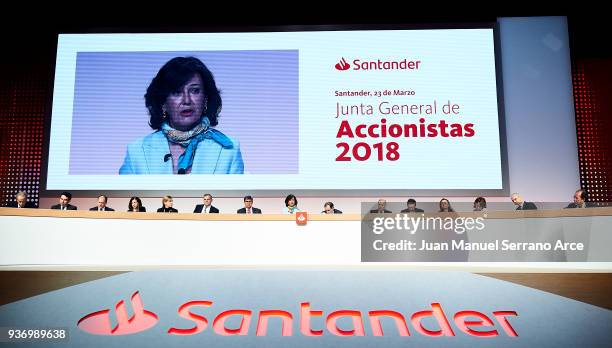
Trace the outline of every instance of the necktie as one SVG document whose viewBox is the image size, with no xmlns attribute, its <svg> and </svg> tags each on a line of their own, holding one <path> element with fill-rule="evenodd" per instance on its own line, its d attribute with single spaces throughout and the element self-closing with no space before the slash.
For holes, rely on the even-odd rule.
<svg viewBox="0 0 612 348">
<path fill-rule="evenodd" d="M 251 209 L 249 208 L 247 212 L 249 214 L 251 214 Z"/>
<path fill-rule="evenodd" d="M 208 213 L 208 207 L 205 206 L 204 213 Z"/>
</svg>

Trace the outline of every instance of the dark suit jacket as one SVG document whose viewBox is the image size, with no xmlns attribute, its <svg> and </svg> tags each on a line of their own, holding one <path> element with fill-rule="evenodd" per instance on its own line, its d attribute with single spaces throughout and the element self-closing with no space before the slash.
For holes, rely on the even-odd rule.
<svg viewBox="0 0 612 348">
<path fill-rule="evenodd" d="M 424 210 L 419 208 L 415 208 L 414 211 L 409 211 L 409 209 L 407 209 L 401 210 L 401 213 L 419 213 L 424 212 Z"/>
<path fill-rule="evenodd" d="M 537 210 L 537 208 L 535 204 L 534 203 L 525 201 L 523 204 L 522 209 L 521 208 L 519 205 L 516 209 L 517 210 L 533 210 Z"/>
<path fill-rule="evenodd" d="M 262 214 L 261 209 L 253 207 L 251 209 L 253 214 Z M 237 213 L 240 214 L 246 214 L 246 208 L 243 207 L 243 208 L 237 210 Z"/>
<path fill-rule="evenodd" d="M 370 213 L 379 213 L 377 209 L 372 209 L 374 210 L 370 210 Z M 385 208 L 384 213 L 392 213 L 392 211 L 386 209 Z"/>
<path fill-rule="evenodd" d="M 336 214 L 340 214 L 344 213 L 342 211 L 335 208 L 333 210 L 335 215 Z M 325 214 L 325 210 L 320 213 Z"/>
<path fill-rule="evenodd" d="M 39 208 L 32 202 L 26 201 L 25 207 L 23 208 Z M 17 202 L 11 202 L 6 206 L 12 208 L 17 208 Z"/>
<path fill-rule="evenodd" d="M 105 206 L 104 211 L 116 211 L 113 208 L 106 207 Z M 98 207 L 96 206 L 97 207 L 93 207 L 88 210 L 92 211 L 98 211 Z"/>
<path fill-rule="evenodd" d="M 178 210 L 174 208 L 168 208 L 162 207 L 157 209 L 157 212 L 163 212 L 174 213 L 178 213 Z"/>
<path fill-rule="evenodd" d="M 144 207 L 140 207 L 139 210 L 139 212 L 146 212 L 146 208 Z M 129 210 L 126 211 L 128 212 L 133 212 L 131 209 Z"/>
<path fill-rule="evenodd" d="M 566 208 L 566 209 L 571 208 L 579 208 L 579 206 L 575 203 L 571 202 Z M 590 208 L 595 207 L 595 204 L 592 202 L 585 202 L 585 206 L 586 208 Z"/>
<path fill-rule="evenodd" d="M 204 206 L 204 204 L 199 204 L 195 206 L 194 213 L 202 213 Z M 219 213 L 219 210 L 215 207 L 211 205 L 209 209 L 209 213 Z"/>
<path fill-rule="evenodd" d="M 73 205 L 69 204 L 67 206 L 67 210 L 77 210 L 77 207 Z M 50 209 L 54 209 L 59 210 L 61 209 L 61 205 L 59 204 L 58 204 L 51 206 Z"/>
</svg>

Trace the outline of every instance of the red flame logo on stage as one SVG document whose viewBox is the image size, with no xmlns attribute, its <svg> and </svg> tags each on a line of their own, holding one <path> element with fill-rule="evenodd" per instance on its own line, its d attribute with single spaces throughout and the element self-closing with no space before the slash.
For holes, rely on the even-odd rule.
<svg viewBox="0 0 612 348">
<path fill-rule="evenodd" d="M 338 62 L 340 63 L 335 64 L 335 68 L 338 70 L 343 71 L 347 70 L 350 68 L 350 64 L 346 61 L 344 57 Z"/>
<path fill-rule="evenodd" d="M 296 223 L 299 225 L 306 225 L 308 220 L 308 217 L 307 212 L 296 212 Z"/>
<path fill-rule="evenodd" d="M 131 302 L 133 313 L 132 317 L 128 318 L 125 302 L 122 300 L 116 304 L 116 313 L 117 323 L 115 327 L 111 327 L 110 310 L 106 309 L 89 314 L 80 319 L 77 324 L 80 329 L 91 334 L 102 335 L 126 335 L 133 334 L 144 331 L 153 327 L 158 321 L 158 317 L 155 313 L 145 310 L 140 295 L 138 291 L 131 296 Z"/>
<path fill-rule="evenodd" d="M 484 338 L 497 337 L 504 332 L 509 337 L 519 337 L 507 318 L 519 316 L 516 311 L 493 311 L 493 317 L 474 310 L 463 310 L 447 316 L 440 303 L 432 302 L 429 309 L 416 312 L 407 318 L 400 312 L 388 309 L 378 310 L 371 310 L 364 313 L 358 310 L 339 309 L 326 314 L 321 310 L 312 309 L 310 302 L 299 303 L 298 316 L 289 311 L 277 309 L 260 309 L 256 311 L 248 309 L 229 309 L 217 314 L 212 323 L 214 334 L 222 336 L 244 336 L 249 335 L 251 321 L 255 315 L 257 320 L 254 336 L 267 336 L 269 319 L 276 318 L 279 325 L 274 328 L 284 336 L 293 336 L 294 318 L 299 324 L 300 332 L 303 336 L 314 337 L 324 335 L 324 329 L 314 330 L 312 321 L 319 319 L 329 334 L 342 337 L 355 336 L 366 336 L 364 317 L 371 322 L 371 331 L 368 335 L 385 336 L 381 322 L 382 317 L 393 318 L 396 322 L 397 333 L 401 336 L 410 336 L 409 323 L 416 333 L 429 337 L 455 337 L 457 329 L 469 336 Z M 113 336 L 135 334 L 149 329 L 156 325 L 159 320 L 156 314 L 144 309 L 138 290 L 131 297 L 133 314 L 129 319 L 123 299 L 116 304 L 116 312 L 117 324 L 112 328 L 110 310 L 106 309 L 89 314 L 81 318 L 77 324 L 78 328 L 90 334 Z M 178 316 L 191 322 L 187 327 L 169 327 L 166 334 L 183 336 L 198 334 L 205 331 L 210 321 L 199 313 L 193 313 L 193 309 L 205 309 L 213 306 L 213 301 L 205 300 L 190 300 L 179 307 Z M 226 321 L 231 317 L 241 320 L 239 327 L 227 328 Z M 349 330 L 338 327 L 338 321 L 343 319 L 352 322 L 352 328 Z M 450 326 L 454 320 L 456 330 Z M 430 322 L 425 326 L 422 321 Z M 183 320 L 180 325 L 186 325 Z M 474 327 L 481 329 L 474 331 Z"/>
</svg>

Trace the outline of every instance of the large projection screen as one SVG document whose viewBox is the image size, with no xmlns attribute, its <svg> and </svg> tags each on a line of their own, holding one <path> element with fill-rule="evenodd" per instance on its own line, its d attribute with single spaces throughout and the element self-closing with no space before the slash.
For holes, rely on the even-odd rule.
<svg viewBox="0 0 612 348">
<path fill-rule="evenodd" d="M 454 194 L 507 195 L 508 187 L 501 82 L 495 24 L 456 29 L 314 30 L 303 31 L 137 34 L 59 34 L 46 167 L 45 191 L 68 190 L 87 192 L 200 192 L 204 190 L 227 193 L 296 191 L 307 194 L 357 195 L 367 193 Z M 217 115 L 218 124 L 197 134 L 187 175 L 180 175 L 180 154 L 190 143 L 169 143 L 166 130 L 154 122 L 144 96 L 163 67 L 179 57 L 192 57 L 202 62 L 212 74 L 223 104 Z M 163 96 L 163 107 L 181 109 L 163 119 L 167 126 L 188 124 L 195 114 L 208 107 L 210 88 L 191 89 L 189 81 Z M 196 106 L 201 101 L 191 93 L 205 94 L 205 107 Z"/>
</svg>

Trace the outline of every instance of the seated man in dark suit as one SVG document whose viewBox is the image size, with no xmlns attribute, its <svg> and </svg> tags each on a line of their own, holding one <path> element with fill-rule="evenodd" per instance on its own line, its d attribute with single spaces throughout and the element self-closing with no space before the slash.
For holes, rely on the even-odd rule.
<svg viewBox="0 0 612 348">
<path fill-rule="evenodd" d="M 587 193 L 586 190 L 580 189 L 575 192 L 575 193 L 573 198 L 574 202 L 569 204 L 566 208 L 590 208 L 595 206 L 592 202 L 586 202 L 587 197 Z"/>
<path fill-rule="evenodd" d="M 386 204 L 386 200 L 382 199 L 379 199 L 377 205 L 377 209 L 374 209 L 370 210 L 370 213 L 392 213 L 392 211 L 385 209 Z"/>
<path fill-rule="evenodd" d="M 334 208 L 334 206 L 333 202 L 326 202 L 324 205 L 324 210 L 320 213 L 327 214 L 343 214 L 341 213 L 343 212 L 338 209 Z"/>
<path fill-rule="evenodd" d="M 419 208 L 416 208 L 416 200 L 415 200 L 411 198 L 407 200 L 407 209 L 402 210 L 401 213 L 415 213 L 424 212 L 424 210 Z"/>
<path fill-rule="evenodd" d="M 527 202 L 517 193 L 512 193 L 511 198 L 512 202 L 517 206 L 516 210 L 537 210 L 537 208 L 535 204 L 531 202 Z"/>
<path fill-rule="evenodd" d="M 59 201 L 61 203 L 51 206 L 50 209 L 65 210 L 77 210 L 77 207 L 73 205 L 69 204 L 71 200 L 72 196 L 70 192 L 62 192 L 60 196 Z"/>
<path fill-rule="evenodd" d="M 107 206 L 106 207 L 108 197 L 104 195 L 100 195 L 99 197 L 98 195 L 98 203 L 96 207 L 93 207 L 88 210 L 93 211 L 113 211 L 115 210 L 111 208 Z"/>
<path fill-rule="evenodd" d="M 212 202 L 213 200 L 212 195 L 207 193 L 208 194 L 204 194 L 203 199 L 203 203 L 205 204 L 200 204 L 196 205 L 193 212 L 196 213 L 219 213 L 219 211 L 216 207 L 212 206 Z"/>
<path fill-rule="evenodd" d="M 248 195 L 243 198 L 244 203 L 244 207 L 240 209 L 236 210 L 238 214 L 260 214 L 262 213 L 260 209 L 258 208 L 253 207 L 253 199 L 250 195 Z"/>
<path fill-rule="evenodd" d="M 30 202 L 27 201 L 27 193 L 23 191 L 21 191 L 17 193 L 15 198 L 15 202 L 10 202 L 7 206 L 7 207 L 18 208 L 37 208 L 37 207 L 34 203 Z"/>
</svg>

